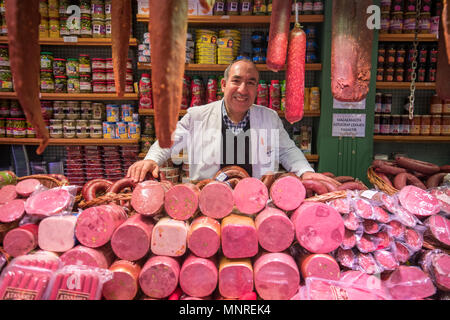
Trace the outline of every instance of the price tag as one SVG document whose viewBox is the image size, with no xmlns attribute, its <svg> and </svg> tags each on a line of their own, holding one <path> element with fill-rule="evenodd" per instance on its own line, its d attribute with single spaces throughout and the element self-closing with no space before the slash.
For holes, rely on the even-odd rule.
<svg viewBox="0 0 450 320">
<path fill-rule="evenodd" d="M 221 19 L 225 19 L 229 20 L 230 18 L 230 16 L 228 15 L 225 15 L 221 16 Z"/>
<path fill-rule="evenodd" d="M 74 36 L 65 36 L 63 37 L 64 41 L 64 42 L 73 43 L 77 43 L 78 41 L 78 37 Z"/>
<path fill-rule="evenodd" d="M 365 191 L 360 194 L 361 196 L 366 198 L 368 199 L 372 199 L 374 195 L 378 193 L 378 191 L 371 190 L 367 190 Z"/>
</svg>

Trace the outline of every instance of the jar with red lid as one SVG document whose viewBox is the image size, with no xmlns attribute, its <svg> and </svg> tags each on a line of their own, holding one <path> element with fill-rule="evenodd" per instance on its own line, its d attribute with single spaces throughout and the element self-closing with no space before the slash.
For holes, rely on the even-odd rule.
<svg viewBox="0 0 450 320">
<path fill-rule="evenodd" d="M 427 68 L 426 77 L 426 82 L 435 82 L 436 80 L 437 69 L 436 68 L 436 64 L 432 64 Z"/>
<path fill-rule="evenodd" d="M 94 69 L 92 73 L 92 80 L 95 81 L 106 81 L 106 74 L 105 69 Z"/>
<path fill-rule="evenodd" d="M 133 70 L 131 69 L 127 69 L 126 77 L 126 81 L 133 81 Z"/>
<path fill-rule="evenodd" d="M 415 13 L 416 11 L 416 0 L 405 0 L 404 5 L 404 11 L 407 13 Z"/>
<path fill-rule="evenodd" d="M 395 59 L 395 64 L 398 66 L 403 66 L 404 62 L 405 62 L 406 54 L 406 50 L 404 45 L 400 45 L 396 48 Z"/>
<path fill-rule="evenodd" d="M 394 79 L 394 68 L 390 67 L 392 68 L 389 68 L 385 69 L 384 74 L 384 79 L 382 79 L 386 82 L 392 82 Z"/>
<path fill-rule="evenodd" d="M 420 135 L 426 135 L 426 136 L 430 135 L 431 117 L 430 115 L 422 115 L 421 118 L 421 124 L 420 131 Z"/>
<path fill-rule="evenodd" d="M 404 71 L 403 67 L 399 66 L 401 67 L 396 67 L 394 74 L 394 80 L 397 82 L 404 82 Z"/>
<path fill-rule="evenodd" d="M 384 68 L 377 68 L 376 81 L 380 81 L 380 82 L 384 80 Z"/>
<path fill-rule="evenodd" d="M 378 63 L 377 68 L 381 68 L 384 67 L 385 63 L 386 48 L 383 44 L 379 44 L 378 51 Z"/>
<path fill-rule="evenodd" d="M 395 65 L 396 55 L 396 49 L 394 45 L 392 44 L 391 44 L 387 46 L 385 57 L 385 66 L 389 68 L 389 67 L 393 67 Z"/>
<path fill-rule="evenodd" d="M 93 81 L 92 84 L 92 89 L 94 93 L 106 93 L 106 81 Z"/>
<path fill-rule="evenodd" d="M 398 11 L 404 11 L 404 1 L 402 0 L 392 0 L 391 7 L 391 11 L 395 12 Z"/>
<path fill-rule="evenodd" d="M 134 91 L 133 81 L 127 81 L 126 83 L 125 92 L 128 93 L 133 93 Z"/>
<path fill-rule="evenodd" d="M 115 87 L 115 81 L 107 81 L 106 84 L 106 89 L 107 93 L 114 93 L 116 92 Z"/>
<path fill-rule="evenodd" d="M 113 81 L 114 79 L 114 74 L 113 69 L 107 69 L 106 72 L 106 81 Z"/>
<path fill-rule="evenodd" d="M 430 134 L 434 136 L 438 136 L 441 135 L 441 123 L 442 119 L 441 115 L 432 115 L 431 117 L 430 130 Z"/>
<path fill-rule="evenodd" d="M 429 64 L 433 64 L 437 63 L 438 49 L 437 45 L 435 44 L 434 44 L 430 46 L 428 52 L 428 62 Z"/>
<path fill-rule="evenodd" d="M 109 59 L 105 59 L 106 68 L 107 70 L 109 69 L 113 69 L 114 67 L 113 68 L 113 63 L 112 58 L 107 58 Z"/>
<path fill-rule="evenodd" d="M 403 29 L 403 12 L 400 11 L 396 12 L 398 11 L 394 12 L 391 12 L 390 24 L 389 29 L 389 33 L 392 34 L 401 34 Z"/>
<path fill-rule="evenodd" d="M 428 12 L 422 12 L 420 15 L 418 26 L 419 32 L 421 34 L 429 34 L 431 30 L 431 14 Z"/>
<path fill-rule="evenodd" d="M 420 64 L 418 68 L 417 69 L 417 82 L 425 82 L 426 78 L 426 68 L 425 64 Z"/>
<path fill-rule="evenodd" d="M 415 32 L 416 26 L 416 14 L 414 13 L 405 13 L 404 17 L 403 28 L 403 33 L 406 34 L 411 34 Z"/>
<path fill-rule="evenodd" d="M 388 11 L 386 12 L 382 12 L 381 15 L 380 28 L 379 33 L 382 34 L 387 34 L 389 30 L 390 24 L 390 12 Z"/>
<path fill-rule="evenodd" d="M 92 70 L 99 69 L 106 69 L 106 60 L 102 58 L 93 58 L 92 60 L 91 58 Z"/>
<path fill-rule="evenodd" d="M 428 54 L 428 47 L 425 45 L 420 45 L 418 48 L 418 53 L 417 62 L 420 64 L 424 64 L 427 62 Z"/>
</svg>

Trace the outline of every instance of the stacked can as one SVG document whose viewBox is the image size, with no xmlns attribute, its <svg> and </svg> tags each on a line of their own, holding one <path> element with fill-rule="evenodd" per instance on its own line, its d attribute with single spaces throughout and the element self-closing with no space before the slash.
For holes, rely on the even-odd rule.
<svg viewBox="0 0 450 320">
<path fill-rule="evenodd" d="M 73 185 L 83 186 L 86 181 L 85 170 L 85 165 L 89 164 L 90 169 L 95 169 L 102 174 L 103 170 L 103 166 L 101 161 L 98 157 L 90 159 L 85 156 L 84 147 L 82 146 L 66 146 L 65 169 L 65 175 L 68 179 L 70 184 Z"/>
<path fill-rule="evenodd" d="M 227 47 L 231 46 L 233 55 L 233 59 L 235 59 L 238 55 L 240 50 L 241 34 L 239 30 L 236 30 L 226 29 L 224 30 L 220 30 L 219 33 L 219 38 L 231 38 L 231 41 L 227 40 Z"/>
<path fill-rule="evenodd" d="M 142 42 L 138 47 L 138 62 L 145 63 L 150 63 L 151 61 L 150 39 L 150 35 L 149 32 L 145 32 L 147 33 L 144 33 Z"/>
<path fill-rule="evenodd" d="M 231 63 L 234 60 L 233 51 L 234 42 L 233 44 L 233 38 L 219 38 L 217 42 L 218 47 L 217 52 L 217 64 L 223 64 L 227 65 Z"/>
<path fill-rule="evenodd" d="M 106 38 L 106 24 L 107 18 L 106 20 L 105 0 L 92 0 L 91 3 L 92 28 L 92 38 Z M 111 18 L 109 12 L 109 26 L 111 25 Z M 109 27 L 109 37 L 111 36 L 111 28 Z M 109 2 L 109 11 L 111 4 Z"/>
<path fill-rule="evenodd" d="M 154 118 L 153 116 L 145 116 L 142 121 L 141 128 L 142 126 L 140 144 L 141 142 L 140 151 L 141 153 L 146 154 L 156 139 L 155 140 Z"/>
<path fill-rule="evenodd" d="M 139 115 L 135 111 L 134 106 L 129 104 L 118 105 L 108 104 L 106 107 L 106 120 L 103 124 L 103 138 L 108 139 L 139 139 L 140 135 L 140 130 Z"/>
<path fill-rule="evenodd" d="M 252 50 L 252 59 L 255 64 L 262 64 L 266 63 L 267 44 L 266 39 L 267 41 L 267 34 L 262 31 L 254 31 L 251 36 Z"/>
<path fill-rule="evenodd" d="M 195 53 L 195 62 L 198 64 L 216 64 L 217 42 L 217 33 L 214 31 L 202 29 L 196 29 Z"/>
</svg>

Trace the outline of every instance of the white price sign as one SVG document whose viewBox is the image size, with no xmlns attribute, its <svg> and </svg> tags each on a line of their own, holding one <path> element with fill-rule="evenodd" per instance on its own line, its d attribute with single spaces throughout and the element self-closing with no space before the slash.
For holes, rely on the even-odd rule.
<svg viewBox="0 0 450 320">
<path fill-rule="evenodd" d="M 366 119 L 366 114 L 333 114 L 332 136 L 337 137 L 341 136 L 350 137 L 365 137 Z"/>
</svg>

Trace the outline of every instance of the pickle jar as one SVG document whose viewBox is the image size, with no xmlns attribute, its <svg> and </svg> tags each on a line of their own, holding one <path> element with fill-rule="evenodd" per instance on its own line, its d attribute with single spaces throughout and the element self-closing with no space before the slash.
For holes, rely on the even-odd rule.
<svg viewBox="0 0 450 320">
<path fill-rule="evenodd" d="M 0 118 L 0 137 L 2 138 L 6 137 L 6 119 L 4 118 Z"/>
<path fill-rule="evenodd" d="M 26 137 L 29 138 L 36 138 L 36 132 L 34 128 L 31 123 L 30 124 L 27 120 L 26 123 Z"/>
<path fill-rule="evenodd" d="M 62 138 L 63 136 L 63 129 L 62 120 L 55 119 L 51 119 L 50 122 L 49 133 L 51 138 Z"/>
<path fill-rule="evenodd" d="M 107 20 L 111 20 L 111 12 L 112 0 L 105 0 L 104 2 L 105 18 Z"/>
<path fill-rule="evenodd" d="M 66 69 L 66 75 L 69 77 L 78 77 L 79 75 L 79 63 L 78 59 L 73 58 L 69 58 L 68 60 L 67 58 Z"/>
<path fill-rule="evenodd" d="M 92 24 L 91 17 L 88 15 L 86 15 L 82 14 L 80 24 L 81 27 L 80 34 L 81 37 L 84 38 L 92 37 Z"/>
<path fill-rule="evenodd" d="M 93 38 L 105 38 L 106 36 L 106 28 L 105 21 L 103 20 L 93 20 L 92 25 L 92 32 Z"/>
<path fill-rule="evenodd" d="M 9 69 L 10 65 L 9 60 L 8 46 L 0 46 L 0 70 L 7 69 Z"/>
<path fill-rule="evenodd" d="M 55 85 L 52 74 L 52 70 L 41 70 L 40 75 L 40 88 L 41 92 L 46 93 L 53 93 L 55 89 Z"/>
<path fill-rule="evenodd" d="M 90 75 L 91 73 L 91 61 L 89 55 L 85 54 L 80 54 L 79 57 L 79 75 Z"/>
<path fill-rule="evenodd" d="M 79 138 L 84 139 L 89 137 L 89 129 L 88 120 L 83 120 L 79 119 L 81 120 L 76 120 L 76 137 Z"/>
<path fill-rule="evenodd" d="M 70 93 L 80 93 L 80 80 L 78 77 L 70 76 L 68 77 L 67 86 L 67 92 Z"/>
<path fill-rule="evenodd" d="M 67 77 L 62 75 L 60 76 L 55 76 L 55 93 L 66 93 L 67 91 Z"/>
<path fill-rule="evenodd" d="M 40 63 L 40 68 L 43 69 L 47 70 L 49 69 L 51 70 L 53 66 L 54 57 L 52 52 L 41 52 Z"/>
<path fill-rule="evenodd" d="M 13 132 L 14 138 L 25 138 L 26 136 L 26 127 L 27 127 L 25 118 L 15 118 L 14 122 L 13 123 Z"/>
<path fill-rule="evenodd" d="M 80 92 L 83 93 L 91 93 L 92 91 L 91 79 L 90 75 L 81 75 L 80 78 L 80 84 L 79 82 L 80 88 Z"/>
<path fill-rule="evenodd" d="M 103 0 L 92 0 L 91 3 L 91 15 L 93 20 L 104 20 L 105 18 L 105 5 Z"/>
<path fill-rule="evenodd" d="M 56 76 L 65 76 L 66 74 L 66 59 L 60 58 L 55 58 L 53 61 L 53 75 Z"/>
<path fill-rule="evenodd" d="M 67 16 L 63 16 L 61 15 L 59 19 L 60 26 L 59 29 L 60 33 L 60 37 L 68 36 L 70 35 L 70 31 L 67 25 L 68 18 Z"/>
</svg>

